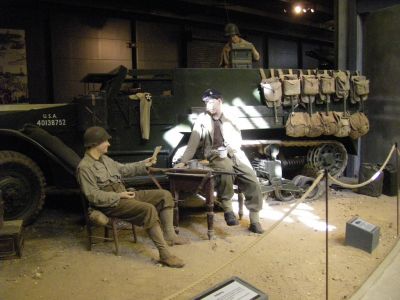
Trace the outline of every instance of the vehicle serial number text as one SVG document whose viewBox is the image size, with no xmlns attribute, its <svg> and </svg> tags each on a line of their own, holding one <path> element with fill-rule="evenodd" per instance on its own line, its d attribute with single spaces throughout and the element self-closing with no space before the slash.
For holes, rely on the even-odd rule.
<svg viewBox="0 0 400 300">
<path fill-rule="evenodd" d="M 36 122 L 36 125 L 41 126 L 67 126 L 66 119 L 62 119 L 58 118 L 56 114 L 55 114 L 49 113 L 51 114 L 43 114 L 41 119 Z"/>
</svg>

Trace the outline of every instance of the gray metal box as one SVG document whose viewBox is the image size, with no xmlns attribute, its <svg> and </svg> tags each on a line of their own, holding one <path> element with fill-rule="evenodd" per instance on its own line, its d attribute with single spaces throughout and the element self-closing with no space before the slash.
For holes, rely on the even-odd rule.
<svg viewBox="0 0 400 300">
<path fill-rule="evenodd" d="M 365 221 L 358 217 L 354 217 L 346 223 L 346 231 L 345 244 L 361 249 L 370 253 L 375 249 L 379 242 L 380 227 L 376 226 Z"/>
</svg>

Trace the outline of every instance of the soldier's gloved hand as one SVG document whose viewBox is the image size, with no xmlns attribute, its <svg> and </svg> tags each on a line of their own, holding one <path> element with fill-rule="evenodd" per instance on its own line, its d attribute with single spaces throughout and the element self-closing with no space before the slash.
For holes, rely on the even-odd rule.
<svg viewBox="0 0 400 300">
<path fill-rule="evenodd" d="M 185 166 L 186 164 L 182 162 L 176 164 L 175 163 L 174 168 L 179 169 L 185 168 Z"/>
<path fill-rule="evenodd" d="M 131 199 L 135 198 L 135 192 L 131 192 L 125 191 L 126 192 L 121 192 L 119 193 L 120 199 Z"/>
</svg>

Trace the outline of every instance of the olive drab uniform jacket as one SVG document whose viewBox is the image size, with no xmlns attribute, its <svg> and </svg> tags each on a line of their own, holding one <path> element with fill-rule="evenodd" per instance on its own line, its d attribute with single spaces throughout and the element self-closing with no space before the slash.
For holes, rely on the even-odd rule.
<svg viewBox="0 0 400 300">
<path fill-rule="evenodd" d="M 232 48 L 230 42 L 229 42 L 223 47 L 220 59 L 219 67 L 227 68 L 231 68 L 230 53 Z M 260 56 L 258 52 L 252 43 L 240 38 L 239 44 L 244 44 L 252 49 L 252 57 L 253 61 L 259 61 L 260 57 Z"/>
<path fill-rule="evenodd" d="M 212 154 L 212 149 L 214 133 L 213 122 L 212 117 L 207 113 L 201 113 L 195 123 L 186 149 L 181 159 L 182 162 L 186 163 L 194 157 L 201 159 L 209 159 Z M 240 129 L 237 123 L 233 121 L 234 119 L 223 113 L 220 119 L 222 123 L 221 131 L 224 141 L 224 146 L 227 148 L 229 157 L 238 159 L 243 163 L 250 167 L 252 166 L 245 154 L 241 149 L 242 139 Z"/>
<path fill-rule="evenodd" d="M 126 191 L 121 178 L 127 176 L 143 175 L 147 174 L 146 171 L 145 162 L 141 161 L 126 164 L 122 164 L 113 160 L 109 157 L 103 154 L 97 161 L 86 152 L 84 157 L 80 162 L 77 168 L 77 178 L 83 192 L 91 205 L 98 207 L 114 207 L 118 205 L 120 200 L 119 192 Z"/>
</svg>

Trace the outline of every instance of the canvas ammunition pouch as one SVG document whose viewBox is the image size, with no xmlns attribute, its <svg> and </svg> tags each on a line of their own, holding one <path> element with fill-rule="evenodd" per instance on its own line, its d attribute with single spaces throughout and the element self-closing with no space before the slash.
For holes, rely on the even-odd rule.
<svg viewBox="0 0 400 300">
<path fill-rule="evenodd" d="M 350 99 L 353 104 L 360 101 L 364 101 L 367 100 L 369 92 L 369 80 L 367 80 L 365 76 L 359 75 L 358 71 L 355 75 L 351 76 L 350 83 L 351 88 L 350 91 Z"/>
<path fill-rule="evenodd" d="M 308 137 L 317 137 L 323 134 L 324 132 L 324 125 L 321 117 L 319 113 L 316 113 L 309 115 L 310 128 L 308 133 L 305 135 Z"/>
<path fill-rule="evenodd" d="M 292 112 L 289 116 L 288 118 L 285 126 L 287 135 L 293 137 L 301 137 L 306 136 L 309 134 L 310 128 L 310 118 L 308 114 L 309 113 L 297 112 Z"/>
<path fill-rule="evenodd" d="M 292 69 L 289 69 L 289 74 L 283 74 L 283 71 L 280 69 L 278 69 L 279 76 L 282 82 L 283 88 L 283 103 L 281 103 L 285 106 L 289 106 L 298 104 L 299 100 L 299 96 L 301 93 L 301 87 L 300 80 L 296 74 L 293 74 Z"/>
<path fill-rule="evenodd" d="M 360 112 L 357 112 L 353 114 L 349 118 L 351 130 L 349 135 L 352 139 L 356 139 L 366 134 L 369 130 L 369 121 L 367 117 L 364 113 Z"/>
<path fill-rule="evenodd" d="M 338 129 L 337 124 L 337 122 L 333 112 L 329 112 L 327 113 L 323 112 L 319 112 L 321 119 L 323 123 L 324 130 L 323 135 L 335 135 Z"/>
<path fill-rule="evenodd" d="M 303 73 L 300 69 L 301 87 L 301 101 L 304 103 L 313 103 L 315 99 L 315 94 L 316 96 L 319 92 L 319 81 L 317 77 L 315 75 L 311 74 L 311 71 L 309 70 L 307 75 L 303 75 Z"/>
<path fill-rule="evenodd" d="M 336 101 L 345 100 L 348 98 L 350 89 L 350 76 L 349 72 L 346 72 L 338 70 L 340 71 L 335 71 L 333 74 L 335 81 L 335 95 L 334 100 Z"/>
<path fill-rule="evenodd" d="M 271 108 L 275 106 L 277 107 L 281 105 L 282 93 L 282 85 L 279 79 L 280 78 L 274 77 L 274 69 L 270 69 L 271 76 L 270 78 L 266 78 L 265 74 L 263 69 L 260 69 L 260 73 L 262 78 L 262 80 L 260 84 L 265 100 L 267 106 Z"/>
<path fill-rule="evenodd" d="M 335 134 L 333 134 L 337 137 L 345 137 L 349 136 L 351 129 L 350 124 L 349 117 L 347 116 L 342 112 L 333 112 L 334 115 L 337 122 L 337 130 Z"/>
<path fill-rule="evenodd" d="M 298 79 L 285 79 L 283 82 L 283 92 L 285 96 L 295 96 L 299 95 L 301 91 L 300 86 L 300 80 Z"/>
<path fill-rule="evenodd" d="M 332 76 L 328 74 L 327 69 L 326 71 L 325 69 L 323 74 L 318 74 L 318 76 L 320 83 L 320 90 L 319 97 L 320 103 L 330 102 L 330 95 L 335 93 L 335 80 Z"/>
</svg>

